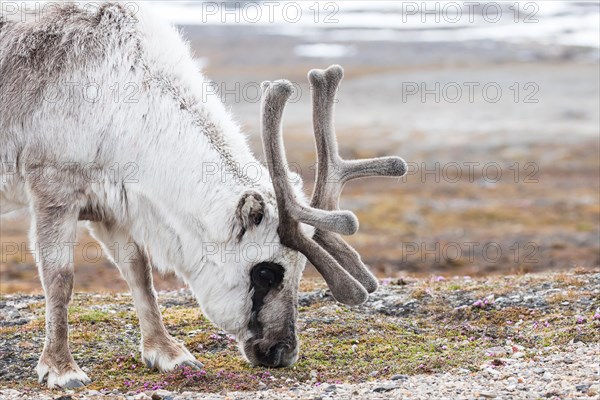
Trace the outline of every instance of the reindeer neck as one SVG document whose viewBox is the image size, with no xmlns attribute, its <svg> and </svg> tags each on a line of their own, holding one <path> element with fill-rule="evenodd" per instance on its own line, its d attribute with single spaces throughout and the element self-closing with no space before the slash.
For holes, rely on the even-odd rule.
<svg viewBox="0 0 600 400">
<path fill-rule="evenodd" d="M 161 270 L 189 268 L 189 262 L 199 262 L 203 244 L 227 242 L 230 238 L 233 220 L 239 200 L 245 191 L 252 190 L 259 192 L 267 199 L 273 198 L 273 191 L 266 168 L 254 157 L 246 143 L 245 138 L 217 98 L 209 98 L 203 102 L 190 90 L 180 87 L 166 74 L 154 71 L 142 60 L 141 64 L 144 70 L 144 82 L 151 96 L 162 96 L 161 103 L 163 110 L 150 117 L 148 125 L 157 127 L 158 131 L 148 135 L 157 142 L 149 145 L 140 159 L 140 180 L 131 186 L 131 200 L 136 206 L 129 209 L 129 219 L 132 223 L 137 239 L 146 244 L 154 264 Z"/>
</svg>

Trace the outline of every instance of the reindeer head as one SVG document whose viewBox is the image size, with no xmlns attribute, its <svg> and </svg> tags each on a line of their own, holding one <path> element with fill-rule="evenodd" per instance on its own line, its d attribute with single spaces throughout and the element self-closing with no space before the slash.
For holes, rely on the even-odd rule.
<svg viewBox="0 0 600 400">
<path fill-rule="evenodd" d="M 312 263 L 324 278 L 336 300 L 347 305 L 357 305 L 366 301 L 369 294 L 377 289 L 379 283 L 362 262 L 358 253 L 339 236 L 353 234 L 358 230 L 358 220 L 352 212 L 339 210 L 338 202 L 344 183 L 355 178 L 377 176 L 400 177 L 406 172 L 406 163 L 399 157 L 389 157 L 361 160 L 344 160 L 339 156 L 333 123 L 333 109 L 336 92 L 344 71 L 338 66 L 332 66 L 326 70 L 311 70 L 308 76 L 313 90 L 313 120 L 318 162 L 315 188 L 309 206 L 298 188 L 291 183 L 282 137 L 282 117 L 285 105 L 294 90 L 289 81 L 263 82 L 262 119 L 263 144 L 275 195 L 275 202 L 265 201 L 260 194 L 247 193 L 240 201 L 238 218 L 248 222 L 252 229 L 244 233 L 244 239 L 257 242 L 276 241 L 279 245 L 276 251 L 269 251 L 269 258 L 250 265 L 246 276 L 239 278 L 247 282 L 248 296 L 240 302 L 249 315 L 245 327 L 236 333 L 242 352 L 252 364 L 271 366 L 289 366 L 297 360 L 298 346 L 295 327 L 297 316 L 297 290 L 306 259 Z"/>
</svg>

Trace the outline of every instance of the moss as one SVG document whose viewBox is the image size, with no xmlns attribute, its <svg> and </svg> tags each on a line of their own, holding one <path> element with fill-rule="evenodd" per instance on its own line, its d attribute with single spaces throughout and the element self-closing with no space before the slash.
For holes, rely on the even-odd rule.
<svg viewBox="0 0 600 400">
<path fill-rule="evenodd" d="M 88 323 L 93 324 L 104 322 L 109 322 L 111 319 L 111 315 L 107 312 L 102 311 L 98 310 L 79 310 L 76 312 L 71 308 L 70 313 L 72 317 L 71 319 L 71 323 L 84 322 Z M 73 313 L 75 315 L 73 318 Z"/>
</svg>

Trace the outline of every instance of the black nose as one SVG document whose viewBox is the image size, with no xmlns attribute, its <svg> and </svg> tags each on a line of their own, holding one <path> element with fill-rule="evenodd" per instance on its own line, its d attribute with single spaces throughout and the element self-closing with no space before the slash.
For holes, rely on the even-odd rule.
<svg viewBox="0 0 600 400">
<path fill-rule="evenodd" d="M 287 343 L 279 343 L 271 347 L 266 353 L 258 351 L 255 354 L 256 359 L 261 366 L 272 367 L 286 367 L 292 365 L 296 358 L 296 350 L 295 346 L 291 346 Z"/>
</svg>

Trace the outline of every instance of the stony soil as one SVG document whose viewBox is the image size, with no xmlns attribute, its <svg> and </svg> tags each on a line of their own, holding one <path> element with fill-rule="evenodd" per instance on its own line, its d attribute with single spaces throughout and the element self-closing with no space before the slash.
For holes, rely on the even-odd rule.
<svg viewBox="0 0 600 400">
<path fill-rule="evenodd" d="M 163 374 L 143 368 L 137 349 L 139 332 L 129 294 L 76 294 L 70 310 L 72 347 L 75 359 L 94 380 L 88 388 L 77 391 L 49 391 L 35 381 L 33 369 L 43 342 L 43 297 L 27 295 L 3 295 L 0 302 L 0 399 L 85 399 L 89 398 L 162 399 L 192 399 L 225 398 L 233 399 L 326 398 L 507 398 L 595 398 L 599 395 L 600 323 L 600 271 L 579 271 L 471 279 L 467 277 L 417 279 L 413 278 L 387 279 L 364 306 L 349 308 L 335 303 L 320 281 L 307 280 L 301 286 L 299 323 L 302 355 L 295 367 L 288 369 L 251 368 L 241 357 L 233 340 L 203 319 L 189 291 L 160 292 L 161 306 L 168 330 L 179 339 L 205 364 L 205 370 L 196 372 L 183 369 Z"/>
</svg>

